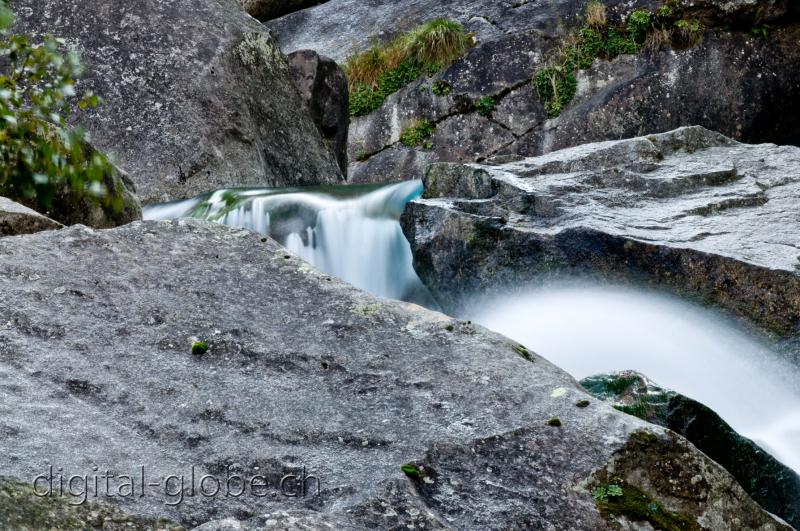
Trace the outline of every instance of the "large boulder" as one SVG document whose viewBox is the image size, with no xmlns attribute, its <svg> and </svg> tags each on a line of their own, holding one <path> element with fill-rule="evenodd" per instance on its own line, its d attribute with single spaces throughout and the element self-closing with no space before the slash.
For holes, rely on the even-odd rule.
<svg viewBox="0 0 800 531">
<path fill-rule="evenodd" d="M 707 455 L 728 470 L 751 497 L 765 509 L 779 516 L 796 528 L 800 527 L 800 476 L 761 448 L 753 441 L 740 435 L 711 409 L 692 399 L 654 384 L 641 374 L 631 371 L 598 375 L 582 379 L 580 383 L 592 395 L 610 403 L 616 408 L 645 420 L 668 428 L 685 437 Z"/>
<path fill-rule="evenodd" d="M 561 0 L 554 2 L 489 2 L 481 0 L 435 3 L 414 0 L 368 3 L 346 0 L 331 0 L 326 4 L 269 22 L 285 51 L 308 47 L 343 61 L 356 48 L 362 50 L 374 39 L 384 40 L 423 21 L 439 16 L 458 20 L 477 36 L 479 44 L 464 57 L 433 77 L 418 79 L 387 99 L 380 109 L 352 121 L 349 146 L 351 182 L 388 181 L 417 174 L 431 161 L 478 162 L 497 154 L 532 156 L 585 143 L 667 131 L 681 126 L 701 125 L 746 142 L 800 143 L 800 55 L 796 46 L 800 33 L 797 14 L 789 13 L 789 2 L 782 0 L 698 0 L 682 3 L 685 20 L 702 20 L 705 35 L 690 45 L 649 45 L 634 55 L 623 55 L 611 61 L 596 59 L 591 67 L 577 74 L 577 95 L 558 117 L 549 117 L 531 81 L 537 71 L 547 65 L 568 40 L 567 35 L 581 27 L 587 0 Z M 399 142 L 402 129 L 420 118 L 437 125 L 429 147 L 406 147 Z M 663 2 L 639 0 L 632 2 L 606 1 L 609 21 L 618 23 L 639 7 L 654 12 Z M 494 99 L 495 108 L 485 116 L 476 111 L 475 102 L 486 97 Z M 447 94 L 434 94 L 431 87 L 444 83 L 449 87 Z"/>
<path fill-rule="evenodd" d="M 348 106 L 348 83 L 343 71 L 335 61 L 310 50 L 301 50 L 289 54 L 288 59 L 292 78 L 300 94 L 302 102 L 308 110 L 324 141 L 336 158 L 342 174 L 346 176 L 348 167 L 347 148 L 349 123 Z"/>
<path fill-rule="evenodd" d="M 590 398 L 569 375 L 523 347 L 485 329 L 410 305 L 372 297 L 317 271 L 262 235 L 194 220 L 138 222 L 104 232 L 75 226 L 58 232 L 0 239 L 4 267 L 0 271 L 0 382 L 0 448 L 4 473 L 27 482 L 44 473 L 38 487 L 46 493 L 51 471 L 57 489 L 60 475 L 88 475 L 87 483 L 112 473 L 110 490 L 101 478 L 100 495 L 133 513 L 172 517 L 187 526 L 215 521 L 209 529 L 252 528 L 262 516 L 280 528 L 516 528 L 605 529 L 667 521 L 697 528 L 778 530 L 791 528 L 757 506 L 728 473 L 682 438 Z M 619 496 L 603 501 L 591 495 L 612 482 L 624 489 Z M 146 481 L 127 496 L 117 487 L 140 473 Z M 645 498 L 659 511 L 641 514 L 626 505 Z M 237 496 L 242 484 L 238 476 L 248 481 L 246 494 Z M 222 478 L 216 497 L 213 477 Z"/>
<path fill-rule="evenodd" d="M 62 37 L 81 54 L 88 69 L 81 88 L 92 90 L 106 100 L 99 108 L 79 113 L 73 119 L 89 130 L 94 146 L 111 155 L 133 179 L 143 203 L 185 198 L 217 188 L 241 185 L 295 185 L 334 182 L 341 178 L 335 159 L 325 145 L 292 84 L 287 63 L 267 30 L 241 10 L 234 0 L 137 0 L 121 3 L 110 0 L 88 2 L 53 0 L 21 0 L 11 3 L 16 16 L 16 30 L 35 36 L 50 34 Z"/>
<path fill-rule="evenodd" d="M 27 234 L 43 231 L 61 229 L 63 225 L 27 207 L 3 197 L 0 197 L 0 237 Z"/>
<path fill-rule="evenodd" d="M 415 269 L 444 310 L 458 314 L 467 309 L 473 293 L 498 293 L 508 287 L 573 277 L 652 286 L 724 308 L 784 338 L 798 337 L 800 325 L 800 214 L 796 206 L 800 197 L 800 148 L 743 144 L 696 126 L 651 136 L 583 145 L 536 157 L 491 165 L 432 164 L 424 179 L 426 191 L 422 199 L 410 203 L 400 221 L 413 249 Z"/>
</svg>

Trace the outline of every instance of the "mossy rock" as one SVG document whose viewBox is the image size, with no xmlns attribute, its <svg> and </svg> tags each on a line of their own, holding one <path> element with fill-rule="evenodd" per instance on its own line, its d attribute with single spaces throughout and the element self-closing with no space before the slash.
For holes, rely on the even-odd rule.
<svg viewBox="0 0 800 531">
<path fill-rule="evenodd" d="M 795 527 L 800 527 L 800 476 L 773 457 L 752 441 L 739 434 L 711 409 L 687 397 L 655 385 L 642 375 L 632 371 L 624 371 L 619 373 L 599 375 L 586 378 L 580 382 L 589 393 L 612 404 L 616 409 L 655 424 L 668 428 L 685 437 L 699 449 L 727 470 L 753 499 L 765 509 L 782 518 Z"/>
<path fill-rule="evenodd" d="M 10 478 L 0 477 L 0 529 L 22 531 L 48 529 L 69 530 L 102 530 L 106 531 L 125 530 L 164 530 L 173 531 L 184 530 L 182 526 L 165 519 L 154 519 L 130 515 L 111 505 L 98 503 L 86 503 L 78 505 L 80 500 L 60 497 L 41 497 L 35 494 L 31 485 L 19 482 Z"/>
</svg>

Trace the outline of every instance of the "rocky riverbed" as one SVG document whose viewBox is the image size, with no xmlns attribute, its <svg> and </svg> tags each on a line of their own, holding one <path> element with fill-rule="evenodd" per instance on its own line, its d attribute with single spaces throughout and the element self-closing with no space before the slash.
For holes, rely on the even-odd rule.
<svg viewBox="0 0 800 531">
<path fill-rule="evenodd" d="M 60 1 L 0 0 L 1 61 L 0 216 L 0 529 L 197 529 L 205 531 L 279 529 L 573 529 L 788 530 L 799 523 L 797 474 L 704 405 L 629 373 L 578 381 L 530 347 L 469 321 L 472 304 L 560 280 L 646 287 L 732 315 L 738 334 L 752 332 L 781 350 L 783 364 L 800 362 L 800 7 L 787 0 L 557 0 L 552 2 L 288 0 Z M 68 119 L 27 112 L 48 77 L 29 65 L 11 73 L 20 41 L 15 31 L 39 44 L 45 34 L 61 38 L 31 56 L 64 47 L 83 56 L 84 76 L 51 88 L 76 112 Z M 351 254 L 336 265 L 377 281 L 384 295 L 410 292 L 438 311 L 366 293 L 302 260 L 267 234 L 327 267 L 346 248 Z M 192 199 L 162 209 L 213 218 L 235 227 L 194 219 L 141 221 L 143 205 Z M 107 157 L 111 161 L 94 181 L 70 170 L 71 161 Z M 410 181 L 361 198 L 372 186 L 339 191 L 319 185 Z M 37 196 L 58 169 L 67 174 L 49 199 Z M 71 100 L 88 89 L 100 97 L 96 106 Z M 47 64 L 54 70 L 76 59 L 66 53 Z M 410 290 L 383 280 L 399 271 Z M 86 143 L 76 143 L 72 125 L 87 129 Z M 367 245 L 384 233 L 394 240 Z"/>
</svg>

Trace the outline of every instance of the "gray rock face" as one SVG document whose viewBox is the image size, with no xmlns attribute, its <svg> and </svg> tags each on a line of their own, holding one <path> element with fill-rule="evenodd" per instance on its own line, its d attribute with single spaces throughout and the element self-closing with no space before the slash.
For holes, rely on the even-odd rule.
<svg viewBox="0 0 800 531">
<path fill-rule="evenodd" d="M 0 237 L 34 233 L 42 231 L 61 229 L 63 225 L 33 210 L 8 199 L 0 196 Z"/>
<path fill-rule="evenodd" d="M 296 11 L 319 4 L 326 0 L 236 0 L 249 14 L 255 18 L 263 21 L 279 17 L 287 14 Z"/>
<path fill-rule="evenodd" d="M 131 175 L 143 203 L 190 197 L 217 188 L 241 185 L 292 185 L 334 182 L 341 178 L 337 164 L 325 146 L 291 82 L 288 65 L 267 31 L 232 0 L 179 0 L 168 2 L 137 0 L 122 4 L 109 0 L 88 3 L 75 0 L 21 0 L 13 3 L 17 30 L 31 35 L 52 34 L 66 39 L 69 45 L 80 52 L 89 69 L 82 85 L 106 99 L 103 106 L 73 117 L 91 133 L 94 146 L 116 157 L 121 167 Z"/>
<path fill-rule="evenodd" d="M 346 77 L 343 71 L 332 59 L 322 56 L 311 50 L 302 50 L 289 54 L 288 59 L 292 78 L 304 104 L 308 110 L 323 139 L 338 163 L 342 174 L 346 176 L 348 163 L 347 152 L 348 130 L 349 126 L 348 103 L 349 91 Z"/>
<path fill-rule="evenodd" d="M 701 0 L 685 3 L 685 17 L 700 17 L 708 29 L 701 41 L 688 49 L 675 50 L 665 46 L 608 61 L 597 59 L 591 68 L 578 74 L 578 94 L 557 119 L 549 119 L 531 81 L 537 69 L 546 66 L 565 34 L 580 26 L 586 1 L 528 2 L 513 3 L 477 1 L 435 3 L 409 0 L 398 2 L 358 2 L 335 0 L 269 23 L 285 49 L 311 48 L 343 61 L 354 43 L 363 49 L 372 37 L 380 40 L 439 15 L 461 21 L 481 41 L 466 57 L 430 79 L 422 79 L 401 90 L 370 115 L 354 119 L 350 131 L 351 182 L 390 181 L 402 172 L 407 178 L 421 173 L 427 161 L 479 162 L 498 154 L 533 156 L 588 142 L 611 140 L 667 131 L 682 126 L 701 125 L 742 141 L 799 144 L 800 58 L 795 45 L 800 34 L 796 15 L 788 13 L 788 2 L 768 0 Z M 402 129 L 418 117 L 437 124 L 432 149 L 415 148 L 420 153 L 412 158 L 399 142 Z M 637 1 L 633 2 L 607 2 L 610 21 L 619 21 L 636 8 L 656 9 L 662 2 Z M 474 102 L 483 96 L 496 99 L 496 109 L 486 118 L 475 113 Z M 430 89 L 435 82 L 446 82 L 453 88 L 447 96 L 435 96 Z M 768 37 L 757 37 L 750 31 L 755 25 L 769 23 Z M 375 27 L 376 36 L 363 30 Z"/>
<path fill-rule="evenodd" d="M 432 165 L 425 178 L 426 196 L 408 206 L 401 221 L 415 256 L 415 268 L 444 309 L 457 313 L 464 310 L 472 293 L 496 293 L 513 286 L 575 276 L 656 286 L 723 307 L 787 338 L 800 332 L 800 214 L 796 206 L 800 197 L 800 148 L 741 144 L 697 126 L 628 140 L 589 144 L 519 161 L 493 165 Z"/>
<path fill-rule="evenodd" d="M 279 513 L 274 520 L 312 527 L 325 523 L 338 528 L 501 528 L 611 529 L 590 492 L 614 466 L 629 488 L 644 490 L 666 509 L 713 529 L 790 529 L 757 506 L 724 470 L 682 439 L 592 399 L 566 373 L 496 333 L 410 305 L 378 299 L 320 273 L 261 235 L 196 221 L 139 222 L 104 232 L 80 227 L 0 240 L 0 385 L 0 449 L 5 473 L 27 481 L 53 466 L 70 475 L 109 470 L 118 478 L 146 467 L 147 480 L 184 474 L 184 502 L 178 505 L 175 478 L 169 496 L 162 485 L 146 489 L 145 497 L 108 499 L 135 513 L 172 517 L 189 526 L 214 520 L 211 529 L 226 529 L 224 521 Z M 261 476 L 272 496 L 205 496 L 189 489 L 191 466 L 198 474 Z M 306 479 L 306 497 L 278 495 L 279 478 L 304 471 L 320 480 Z M 208 342 L 205 354 L 191 354 L 196 338 Z M 621 511 L 616 521 L 647 523 Z"/>
<path fill-rule="evenodd" d="M 432 2 L 425 0 L 330 0 L 320 5 L 268 22 L 267 26 L 275 31 L 282 49 L 287 52 L 303 49 L 312 49 L 329 56 L 340 62 L 346 59 L 355 47 L 362 49 L 370 45 L 372 39 L 382 40 L 434 18 L 448 18 L 462 23 L 484 43 L 511 34 L 523 33 L 534 30 L 552 35 L 564 31 L 561 24 L 573 22 L 586 8 L 586 0 L 555 0 L 547 2 L 524 1 L 520 2 L 499 2 L 483 0 L 460 0 L 444 2 Z M 690 12 L 701 13 L 707 17 L 729 22 L 741 18 L 751 23 L 757 20 L 772 22 L 786 15 L 792 3 L 787 0 L 691 0 L 684 3 Z M 618 20 L 635 8 L 655 9 L 663 4 L 660 0 L 605 0 L 611 20 Z"/>
</svg>

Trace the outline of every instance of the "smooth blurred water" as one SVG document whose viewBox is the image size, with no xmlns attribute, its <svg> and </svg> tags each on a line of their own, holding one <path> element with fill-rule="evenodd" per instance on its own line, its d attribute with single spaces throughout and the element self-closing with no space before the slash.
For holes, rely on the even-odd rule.
<svg viewBox="0 0 800 531">
<path fill-rule="evenodd" d="M 740 433 L 754 440 L 788 466 L 800 473 L 800 370 L 785 360 L 764 342 L 741 329 L 739 325 L 715 312 L 665 295 L 623 288 L 573 284 L 534 289 L 482 302 L 472 317 L 474 321 L 514 339 L 558 365 L 578 379 L 597 374 L 631 369 L 642 373 L 655 383 L 690 397 L 710 407 Z"/>
<path fill-rule="evenodd" d="M 399 218 L 407 202 L 420 196 L 422 192 L 422 181 L 410 181 L 387 185 L 268 189 L 236 189 L 222 190 L 193 199 L 167 204 L 147 206 L 144 211 L 144 219 L 168 219 L 190 217 L 210 220 L 230 226 L 250 229 L 272 237 L 296 254 L 323 271 L 343 279 L 360 288 L 380 296 L 406 300 L 430 306 L 436 306 L 413 269 L 411 251 L 399 225 Z"/>
</svg>

